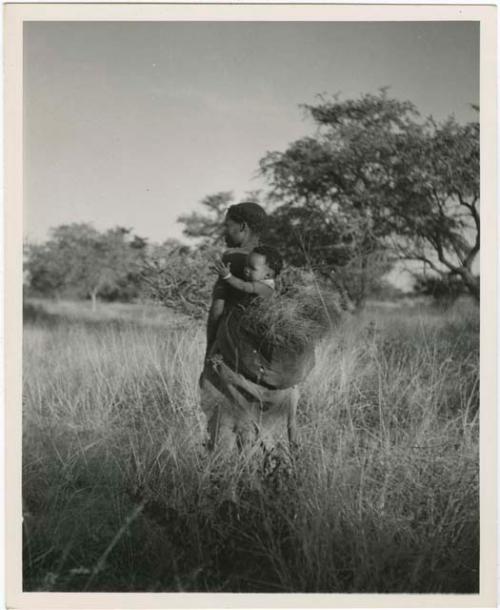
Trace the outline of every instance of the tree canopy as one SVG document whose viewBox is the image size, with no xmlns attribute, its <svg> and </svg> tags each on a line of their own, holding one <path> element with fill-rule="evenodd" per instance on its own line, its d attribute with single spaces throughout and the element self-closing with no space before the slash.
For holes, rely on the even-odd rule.
<svg viewBox="0 0 500 610">
<path fill-rule="evenodd" d="M 479 249 L 479 125 L 476 121 L 461 126 L 452 117 L 439 125 L 431 118 L 421 120 L 413 103 L 389 98 L 385 89 L 376 94 L 366 94 L 356 100 L 320 99 L 318 104 L 305 106 L 306 111 L 316 124 L 317 134 L 294 142 L 284 151 L 269 152 L 261 161 L 261 171 L 270 184 L 270 198 L 277 206 L 274 213 L 281 236 L 285 236 L 288 251 L 339 283 L 359 302 L 371 282 L 381 275 L 394 258 L 422 261 L 439 276 L 458 276 L 474 297 L 479 298 L 479 280 L 472 272 L 472 264 Z"/>
<path fill-rule="evenodd" d="M 137 291 L 140 264 L 144 256 L 147 243 L 145 239 L 132 235 L 129 228 L 117 227 L 101 233 L 89 224 L 81 223 L 68 224 L 53 228 L 49 239 L 44 244 L 31 244 L 26 247 L 26 267 L 30 280 L 31 288 L 45 295 L 57 295 L 70 293 L 82 297 L 91 297 L 94 309 L 98 296 L 119 297 L 124 298 L 131 297 Z"/>
<path fill-rule="evenodd" d="M 178 222 L 184 225 L 183 232 L 185 236 L 193 238 L 202 238 L 206 241 L 215 242 L 220 241 L 222 237 L 222 226 L 227 208 L 231 205 L 234 199 L 232 191 L 227 191 L 208 195 L 202 199 L 201 204 L 203 210 L 201 213 L 196 211 L 186 215 L 182 215 L 178 218 Z"/>
</svg>

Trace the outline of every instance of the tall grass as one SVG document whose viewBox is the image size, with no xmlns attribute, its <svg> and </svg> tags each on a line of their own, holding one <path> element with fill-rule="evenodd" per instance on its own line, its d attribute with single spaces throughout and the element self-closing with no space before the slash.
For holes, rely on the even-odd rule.
<svg viewBox="0 0 500 610">
<path fill-rule="evenodd" d="M 67 591 L 470 592 L 478 591 L 478 320 L 476 311 L 370 311 L 341 325 L 318 349 L 316 366 L 303 387 L 299 411 L 299 447 L 293 474 L 262 484 L 237 456 L 214 482 L 215 465 L 204 449 L 205 422 L 198 405 L 198 380 L 204 348 L 204 329 L 193 323 L 142 316 L 103 315 L 58 315 L 55 308 L 48 317 L 39 309 L 26 316 L 24 340 L 23 467 L 24 522 L 24 590 Z M 226 510 L 225 485 L 237 478 L 240 497 L 236 512 Z"/>
</svg>

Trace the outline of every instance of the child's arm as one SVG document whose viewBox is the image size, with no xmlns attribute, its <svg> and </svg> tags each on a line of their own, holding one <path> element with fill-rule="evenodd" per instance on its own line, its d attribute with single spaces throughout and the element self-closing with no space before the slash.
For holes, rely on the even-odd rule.
<svg viewBox="0 0 500 610">
<path fill-rule="evenodd" d="M 253 282 L 246 282 L 237 278 L 231 274 L 229 274 L 222 278 L 224 280 L 230 285 L 235 288 L 241 291 L 252 294 L 256 294 L 260 296 L 268 296 L 272 294 L 273 290 L 271 287 L 259 281 Z"/>
<path fill-rule="evenodd" d="M 262 282 L 247 282 L 232 275 L 229 267 L 225 265 L 221 260 L 216 260 L 214 263 L 215 268 L 221 278 L 234 288 L 247 293 L 262 296 L 270 296 L 274 290 L 271 287 Z"/>
</svg>

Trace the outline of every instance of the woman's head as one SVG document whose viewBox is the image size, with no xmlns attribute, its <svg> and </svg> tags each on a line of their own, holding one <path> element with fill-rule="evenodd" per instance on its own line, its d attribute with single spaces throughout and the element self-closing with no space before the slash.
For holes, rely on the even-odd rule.
<svg viewBox="0 0 500 610">
<path fill-rule="evenodd" d="M 226 243 L 229 247 L 236 247 L 241 246 L 251 238 L 260 236 L 266 227 L 267 221 L 267 215 L 263 208 L 257 203 L 250 201 L 246 201 L 230 206 L 227 212 L 224 224 L 224 235 Z"/>
</svg>

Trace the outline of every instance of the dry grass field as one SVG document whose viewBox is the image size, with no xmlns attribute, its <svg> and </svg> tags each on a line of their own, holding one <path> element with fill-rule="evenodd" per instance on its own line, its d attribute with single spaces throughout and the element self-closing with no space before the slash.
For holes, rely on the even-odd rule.
<svg viewBox="0 0 500 610">
<path fill-rule="evenodd" d="M 478 485 L 479 327 L 478 310 L 464 303 L 444 313 L 427 307 L 397 308 L 368 307 L 360 317 L 348 319 L 318 349 L 316 367 L 304 385 L 299 410 L 299 447 L 293 474 L 276 485 L 259 485 L 238 457 L 215 485 L 212 460 L 203 449 L 205 422 L 198 405 L 198 380 L 204 347 L 204 327 L 153 307 L 102 304 L 94 315 L 87 304 L 38 302 L 25 303 L 23 367 L 23 562 L 25 591 L 347 592 L 478 592 L 479 581 L 479 494 Z M 239 480 L 238 514 L 224 511 L 224 483 Z"/>
</svg>

